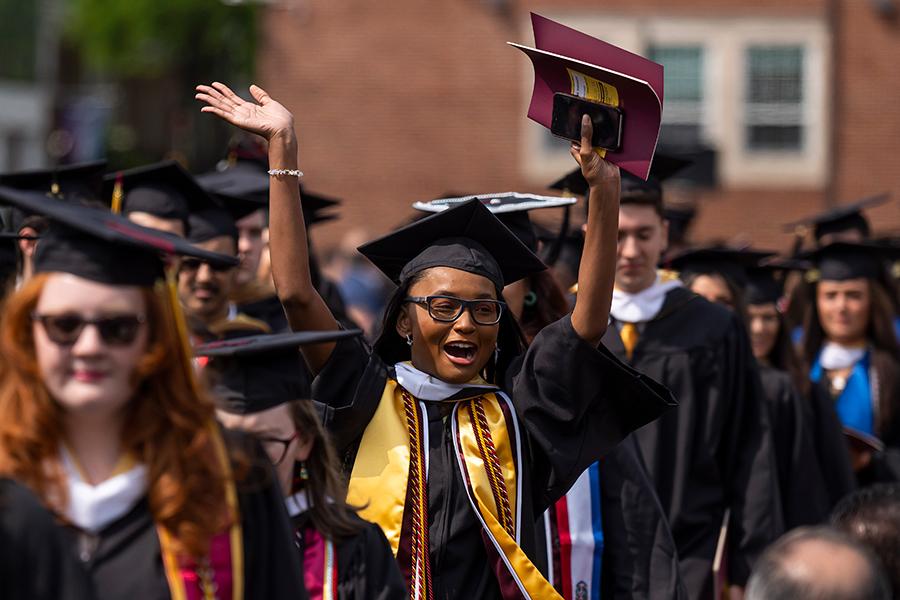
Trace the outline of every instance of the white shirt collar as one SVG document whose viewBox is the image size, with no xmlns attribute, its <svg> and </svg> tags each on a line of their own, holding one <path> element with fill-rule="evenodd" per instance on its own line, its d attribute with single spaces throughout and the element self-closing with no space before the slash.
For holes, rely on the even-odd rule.
<svg viewBox="0 0 900 600">
<path fill-rule="evenodd" d="M 83 481 L 68 451 L 64 448 L 62 452 L 62 462 L 68 484 L 68 506 L 65 516 L 76 526 L 91 533 L 97 533 L 108 525 L 126 514 L 146 495 L 147 486 L 146 467 L 140 464 L 125 472 L 112 477 L 95 486 Z"/>
<path fill-rule="evenodd" d="M 614 288 L 610 314 L 618 321 L 628 323 L 642 323 L 652 320 L 659 312 L 664 304 L 665 298 L 669 291 L 682 286 L 682 282 L 677 279 L 662 281 L 661 277 L 657 275 L 656 281 L 649 287 L 635 294 L 631 294 Z"/>
<path fill-rule="evenodd" d="M 487 393 L 497 391 L 497 386 L 485 383 L 477 384 L 453 384 L 445 382 L 414 367 L 408 361 L 395 364 L 396 381 L 414 397 L 419 400 L 434 401 L 440 401 L 448 399 L 465 390 L 482 390 Z"/>
<path fill-rule="evenodd" d="M 861 348 L 852 348 L 841 345 L 834 342 L 826 342 L 823 346 L 819 358 L 819 363 L 825 370 L 844 369 L 852 367 L 864 357 L 867 350 L 865 347 Z"/>
</svg>

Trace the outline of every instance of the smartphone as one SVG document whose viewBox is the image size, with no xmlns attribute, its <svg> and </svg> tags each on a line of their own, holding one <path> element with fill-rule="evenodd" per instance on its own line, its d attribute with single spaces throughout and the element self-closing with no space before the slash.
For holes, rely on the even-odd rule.
<svg viewBox="0 0 900 600">
<path fill-rule="evenodd" d="M 562 93 L 554 93 L 551 126 L 551 133 L 557 136 L 574 141 L 581 141 L 581 125 L 582 115 L 586 114 L 590 116 L 593 126 L 592 146 L 612 150 L 617 150 L 621 147 L 622 125 L 622 113 L 620 109 L 581 98 L 573 95 Z"/>
</svg>

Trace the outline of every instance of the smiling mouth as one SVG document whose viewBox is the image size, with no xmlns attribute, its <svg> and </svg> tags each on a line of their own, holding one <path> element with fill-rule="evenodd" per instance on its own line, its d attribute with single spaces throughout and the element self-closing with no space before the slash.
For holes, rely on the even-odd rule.
<svg viewBox="0 0 900 600">
<path fill-rule="evenodd" d="M 444 351 L 447 355 L 450 361 L 455 364 L 468 366 L 474 362 L 477 351 L 477 345 L 467 342 L 450 342 L 444 345 Z"/>
</svg>

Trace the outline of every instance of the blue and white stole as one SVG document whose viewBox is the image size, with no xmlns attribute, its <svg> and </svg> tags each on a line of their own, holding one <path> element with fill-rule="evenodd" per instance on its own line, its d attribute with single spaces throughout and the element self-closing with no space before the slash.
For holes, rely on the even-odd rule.
<svg viewBox="0 0 900 600">
<path fill-rule="evenodd" d="M 842 424 L 846 427 L 875 436 L 875 407 L 877 402 L 876 385 L 877 379 L 871 369 L 871 352 L 864 348 L 852 349 L 829 342 L 824 345 L 810 371 L 810 380 L 815 383 L 820 382 L 826 370 L 853 368 L 842 391 L 835 401 L 835 410 Z"/>
</svg>

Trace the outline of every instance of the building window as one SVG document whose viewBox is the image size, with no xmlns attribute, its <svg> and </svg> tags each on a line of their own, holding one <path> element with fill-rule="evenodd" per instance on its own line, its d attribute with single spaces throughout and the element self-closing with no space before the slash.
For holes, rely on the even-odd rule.
<svg viewBox="0 0 900 600">
<path fill-rule="evenodd" d="M 751 46 L 746 51 L 745 139 L 747 151 L 799 152 L 804 148 L 804 47 L 795 45 L 777 46 Z"/>
<path fill-rule="evenodd" d="M 647 57 L 664 66 L 664 79 L 665 103 L 660 140 L 663 144 L 681 146 L 695 146 L 701 143 L 703 136 L 702 120 L 704 112 L 703 66 L 704 50 L 700 45 L 651 45 L 648 49 Z"/>
</svg>

